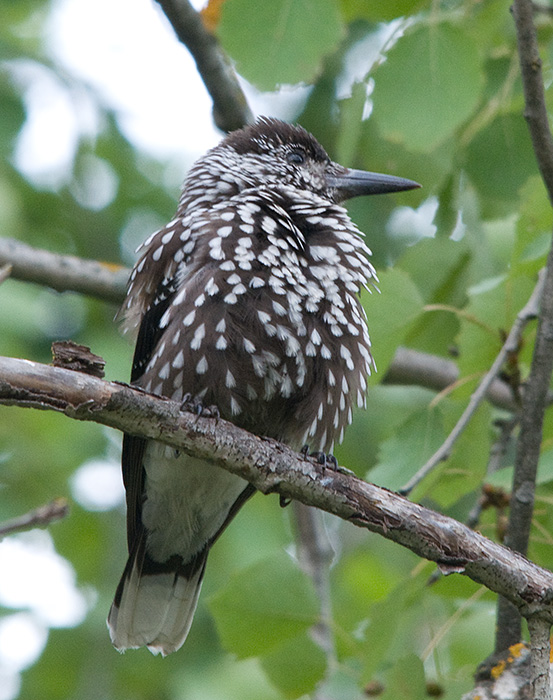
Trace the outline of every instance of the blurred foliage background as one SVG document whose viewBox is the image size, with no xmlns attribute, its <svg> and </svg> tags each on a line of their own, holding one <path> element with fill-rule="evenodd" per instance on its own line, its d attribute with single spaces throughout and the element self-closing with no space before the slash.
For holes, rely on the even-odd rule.
<svg viewBox="0 0 553 700">
<path fill-rule="evenodd" d="M 436 449 L 457 420 L 477 382 L 491 364 L 517 314 L 529 297 L 551 240 L 552 213 L 536 167 L 524 119 L 514 28 L 507 0 L 230 0 L 211 4 L 209 21 L 231 60 L 256 111 L 299 122 L 316 135 L 332 158 L 348 166 L 401 175 L 423 183 L 421 191 L 354 200 L 349 209 L 371 246 L 382 292 L 364 297 L 379 372 L 371 380 L 368 411 L 358 413 L 336 457 L 362 476 L 393 489 L 400 487 Z M 334 631 L 339 664 L 331 669 L 309 633 L 318 608 L 311 582 L 297 568 L 288 511 L 279 509 L 277 497 L 255 497 L 214 547 L 192 633 L 181 651 L 162 661 L 143 649 L 119 656 L 110 645 L 104 619 L 126 558 L 124 512 L 117 467 L 119 436 L 106 429 L 41 412 L 0 406 L 0 520 L 15 517 L 61 494 L 71 501 L 71 516 L 48 529 L 7 538 L 0 548 L 0 698 L 140 700 L 229 699 L 273 700 L 306 696 L 322 681 L 327 699 L 354 700 L 378 689 L 382 698 L 425 698 L 431 686 L 445 698 L 458 698 L 472 686 L 472 673 L 493 648 L 495 597 L 459 575 L 426 584 L 435 567 L 391 543 L 330 518 L 327 524 L 336 552 L 331 574 Z M 197 138 L 186 117 L 197 108 L 192 92 L 182 115 L 182 135 L 190 154 L 155 156 L 130 136 L 121 106 L 57 58 L 52 46 L 51 17 L 69 6 L 86 21 L 92 3 L 3 0 L 0 11 L 0 233 L 52 251 L 129 265 L 135 245 L 174 214 L 178 185 L 195 154 Z M 66 338 L 88 345 L 107 360 L 107 379 L 127 380 L 133 349 L 114 323 L 115 308 L 96 300 L 9 280 L 0 285 L 0 353 L 49 363 L 51 341 Z M 484 479 L 508 489 L 513 453 L 508 451 L 501 471 L 486 478 L 486 467 L 503 413 L 487 404 L 479 409 L 451 456 L 417 488 L 412 498 L 463 521 L 477 502 Z M 21 157 L 22 142 L 42 113 L 30 94 L 40 88 L 47 107 L 51 82 L 66 100 L 77 127 L 69 154 L 54 174 L 32 175 L 33 150 Z M 462 381 L 439 397 L 423 386 L 388 386 L 380 383 L 399 344 L 458 361 Z M 545 568 L 553 566 L 553 419 L 546 417 L 531 557 Z M 536 15 L 546 76 L 552 75 L 553 21 L 546 13 Z M 523 379 L 528 372 L 535 327 L 529 325 L 517 362 Z M 173 92 L 155 107 L 171 111 L 175 94 L 187 95 L 187 75 L 175 71 Z M 478 528 L 496 538 L 503 514 L 491 509 L 484 513 Z M 111 35 L 108 7 L 94 31 L 99 52 Z M 128 21 L 117 45 L 122 58 L 135 30 L 130 4 Z M 42 132 L 51 149 L 62 139 L 63 122 Z M 165 21 L 165 39 L 183 52 Z M 158 7 L 151 5 L 152 23 L 163 24 Z M 143 52 L 153 51 L 145 31 Z"/>
</svg>

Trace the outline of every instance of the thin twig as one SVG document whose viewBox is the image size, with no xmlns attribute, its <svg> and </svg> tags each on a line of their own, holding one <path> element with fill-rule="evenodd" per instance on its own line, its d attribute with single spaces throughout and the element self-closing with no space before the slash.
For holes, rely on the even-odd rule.
<svg viewBox="0 0 553 700">
<path fill-rule="evenodd" d="M 39 507 L 21 516 L 0 523 L 0 539 L 6 536 L 31 529 L 37 527 L 44 527 L 49 525 L 53 522 L 63 518 L 68 514 L 69 508 L 66 499 L 62 498 L 57 498 L 49 503 Z"/>
<path fill-rule="evenodd" d="M 453 446 L 464 430 L 488 391 L 493 381 L 504 364 L 509 353 L 515 351 L 518 346 L 522 332 L 526 324 L 537 316 L 545 278 L 543 269 L 539 275 L 537 283 L 527 303 L 519 313 L 502 347 L 490 369 L 486 374 L 471 397 L 469 402 L 453 429 L 440 447 L 399 492 L 406 496 L 416 485 L 441 462 L 448 458 Z"/>
<path fill-rule="evenodd" d="M 59 411 L 70 418 L 108 425 L 130 434 L 160 441 L 194 456 L 205 459 L 247 480 L 263 493 L 275 493 L 327 511 L 360 527 L 366 528 L 408 548 L 419 556 L 437 562 L 444 573 L 461 573 L 511 600 L 524 616 L 534 615 L 553 623 L 553 574 L 516 553 L 488 539 L 453 519 L 425 508 L 387 490 L 367 483 L 356 477 L 321 465 L 314 459 L 306 459 L 276 441 L 255 436 L 226 421 L 205 418 L 181 411 L 179 403 L 148 394 L 135 388 L 72 371 L 24 360 L 0 357 L 0 404 Z"/>
<path fill-rule="evenodd" d="M 242 127 L 254 119 L 245 96 L 239 84 L 233 69 L 214 35 L 206 29 L 200 16 L 187 0 L 157 0 L 171 24 L 180 41 L 186 46 L 194 59 L 199 73 L 213 101 L 213 116 L 216 126 L 225 133 Z"/>
</svg>

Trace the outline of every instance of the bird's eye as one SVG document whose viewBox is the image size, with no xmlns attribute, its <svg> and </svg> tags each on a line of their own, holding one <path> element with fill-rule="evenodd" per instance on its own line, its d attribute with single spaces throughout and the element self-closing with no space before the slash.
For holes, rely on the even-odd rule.
<svg viewBox="0 0 553 700">
<path fill-rule="evenodd" d="M 303 164 L 305 161 L 305 157 L 303 153 L 301 151 L 295 150 L 296 151 L 292 151 L 287 155 L 287 159 L 289 163 L 298 164 Z"/>
</svg>

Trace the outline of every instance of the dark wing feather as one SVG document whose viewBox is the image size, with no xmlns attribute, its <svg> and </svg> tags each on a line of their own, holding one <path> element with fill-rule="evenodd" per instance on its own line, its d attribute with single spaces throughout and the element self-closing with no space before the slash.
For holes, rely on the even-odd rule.
<svg viewBox="0 0 553 700">
<path fill-rule="evenodd" d="M 142 496 L 144 488 L 145 473 L 142 465 L 146 439 L 124 434 L 122 450 L 122 466 L 123 480 L 126 491 L 127 513 L 127 536 L 129 553 L 133 550 L 136 539 L 140 536 L 142 525 L 141 518 Z M 154 302 L 144 316 L 139 329 L 133 361 L 131 375 L 131 383 L 138 383 L 159 341 L 163 331 L 160 327 L 160 320 L 171 300 L 172 294 L 171 288 L 167 284 L 163 284 L 158 288 Z"/>
</svg>

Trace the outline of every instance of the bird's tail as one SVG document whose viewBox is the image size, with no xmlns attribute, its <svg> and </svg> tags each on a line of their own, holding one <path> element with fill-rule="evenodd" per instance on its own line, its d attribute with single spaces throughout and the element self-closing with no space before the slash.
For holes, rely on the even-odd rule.
<svg viewBox="0 0 553 700">
<path fill-rule="evenodd" d="M 108 616 L 108 625 L 112 642 L 119 651 L 147 646 L 152 653 L 165 656 L 179 649 L 187 637 L 198 601 L 209 548 L 207 547 L 184 565 L 181 558 L 177 556 L 162 564 L 158 564 L 144 554 L 144 547 L 139 545 L 130 555 Z"/>
</svg>

